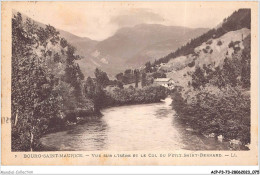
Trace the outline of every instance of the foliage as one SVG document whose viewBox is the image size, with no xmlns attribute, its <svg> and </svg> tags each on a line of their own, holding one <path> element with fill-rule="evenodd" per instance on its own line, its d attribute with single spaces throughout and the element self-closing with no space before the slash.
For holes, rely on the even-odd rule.
<svg viewBox="0 0 260 175">
<path fill-rule="evenodd" d="M 220 39 L 217 43 L 218 46 L 221 46 L 222 45 L 222 41 Z"/>
<path fill-rule="evenodd" d="M 216 67 L 210 64 L 211 65 L 203 65 L 203 68 L 199 67 L 196 67 L 195 71 L 192 75 L 192 80 L 191 84 L 194 89 L 200 89 L 201 87 L 205 87 L 206 84 L 209 83 L 220 88 L 227 87 L 225 86 L 230 86 L 234 87 L 237 86 L 241 86 L 244 88 L 249 88 L 250 86 L 250 70 L 251 54 L 251 50 L 250 35 L 243 41 L 244 47 L 244 48 L 241 53 L 239 53 L 233 54 L 232 58 L 225 58 L 224 61 L 222 68 L 220 66 Z M 232 48 L 234 43 L 235 42 L 231 42 Z"/>
<path fill-rule="evenodd" d="M 130 69 L 126 69 L 124 73 L 119 73 L 115 76 L 117 80 L 122 82 L 124 84 L 130 84 L 135 82 L 136 80 L 135 73 L 135 69 L 134 71 Z"/>
<path fill-rule="evenodd" d="M 148 73 L 152 72 L 152 67 L 150 61 L 146 63 L 145 66 L 145 72 Z"/>
<path fill-rule="evenodd" d="M 22 15 L 19 12 L 12 17 L 12 76 L 11 80 L 12 90 L 11 97 L 12 107 L 12 150 L 29 151 L 38 149 L 39 145 L 38 139 L 45 133 L 49 131 L 53 127 L 57 127 L 55 124 L 63 125 L 61 121 L 65 118 L 66 109 L 70 110 L 74 110 L 79 104 L 85 102 L 82 98 L 81 82 L 84 77 L 79 67 L 74 61 L 79 58 L 75 53 L 75 48 L 68 43 L 65 39 L 59 37 L 59 32 L 53 27 L 48 25 L 44 28 L 40 27 L 28 18 L 23 19 Z"/>
<path fill-rule="evenodd" d="M 140 76 L 140 73 L 138 69 L 136 69 L 134 70 L 135 84 L 135 88 L 138 88 L 138 84 Z"/>
<path fill-rule="evenodd" d="M 214 133 L 218 135 L 223 135 L 225 139 L 238 139 L 244 144 L 250 143 L 250 98 L 242 94 L 240 90 L 236 88 L 231 88 L 231 89 L 223 91 L 219 94 L 215 94 L 210 92 L 205 89 L 196 94 L 190 103 L 184 100 L 181 93 L 177 92 L 173 95 L 173 99 L 174 99 L 172 104 L 173 108 L 178 114 L 181 120 L 188 124 L 201 133 L 207 134 Z"/>
<path fill-rule="evenodd" d="M 147 81 L 146 80 L 146 74 L 147 73 L 143 72 L 141 78 L 141 85 L 142 87 L 146 86 Z"/>
<path fill-rule="evenodd" d="M 165 99 L 167 95 L 167 89 L 161 86 L 147 86 L 147 87 L 140 89 L 131 88 L 123 89 L 115 89 L 113 93 L 106 93 L 106 102 L 105 104 L 109 106 L 121 105 L 134 104 L 149 103 L 158 102 L 162 99 Z"/>
<path fill-rule="evenodd" d="M 96 82 L 101 88 L 102 88 L 106 87 L 109 83 L 109 79 L 106 73 L 106 72 L 101 71 L 100 69 L 96 68 L 95 72 Z"/>
<path fill-rule="evenodd" d="M 176 90 L 173 94 L 173 101 L 172 105 L 174 110 L 178 113 L 179 119 L 201 133 L 205 134 L 209 134 L 213 133 L 217 135 L 223 135 L 225 139 L 230 140 L 235 139 L 241 141 L 243 145 L 250 143 L 250 96 L 246 94 L 250 87 L 250 71 L 251 49 L 250 35 L 243 40 L 244 50 L 234 53 L 231 58 L 225 58 L 223 66 L 207 65 L 203 65 L 203 67 L 196 67 L 195 71 L 191 76 L 192 78 L 191 85 L 193 89 L 183 92 Z M 231 42 L 229 47 L 234 48 L 238 42 Z"/>
<path fill-rule="evenodd" d="M 158 72 L 154 72 L 152 75 L 152 76 L 154 79 L 161 78 L 166 78 L 166 74 L 164 72 L 156 71 Z"/>
</svg>

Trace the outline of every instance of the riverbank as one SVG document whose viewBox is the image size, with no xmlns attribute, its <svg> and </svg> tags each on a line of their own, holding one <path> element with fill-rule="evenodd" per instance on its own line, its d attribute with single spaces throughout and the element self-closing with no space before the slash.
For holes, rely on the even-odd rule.
<svg viewBox="0 0 260 175">
<path fill-rule="evenodd" d="M 99 118 L 103 116 L 100 110 L 102 110 L 114 107 L 134 105 L 143 104 L 157 103 L 161 100 L 166 98 L 168 94 L 166 88 L 159 86 L 150 86 L 140 89 L 131 88 L 123 89 L 117 89 L 112 92 L 105 92 L 99 105 L 95 105 L 101 107 L 97 110 L 91 109 L 93 110 L 84 110 L 80 109 L 68 111 L 65 112 L 65 117 L 61 119 L 62 118 L 57 118 L 49 122 L 52 122 L 47 129 L 42 136 L 48 134 L 56 132 L 69 130 L 78 125 L 86 123 Z M 42 150 L 42 145 L 39 145 L 39 151 Z M 52 149 L 51 147 L 47 149 Z M 92 108 L 87 108 L 90 109 Z"/>
<path fill-rule="evenodd" d="M 230 148 L 233 150 L 246 150 L 250 149 L 246 146 L 250 144 L 250 98 L 233 89 L 232 91 L 230 90 L 222 91 L 218 93 L 210 93 L 206 91 L 197 93 L 196 95 L 194 91 L 192 95 L 191 92 L 183 95 L 180 91 L 175 91 L 172 95 L 173 102 L 172 103 L 172 107 L 176 112 L 178 116 L 178 119 L 193 131 L 201 134 L 206 137 L 214 138 L 220 141 L 220 142 L 225 141 L 230 143 Z M 182 97 L 186 95 L 186 98 Z"/>
<path fill-rule="evenodd" d="M 45 149 L 54 149 L 58 151 L 120 151 L 149 150 L 219 150 L 229 150 L 226 142 L 220 142 L 212 138 L 205 137 L 198 133 L 187 130 L 187 126 L 179 122 L 175 114 L 170 105 L 171 99 L 167 98 L 161 102 L 157 103 L 130 105 L 101 109 L 103 116 L 94 120 L 81 124 L 76 125 L 71 129 L 67 131 L 57 132 L 45 135 L 41 140 L 42 143 L 48 147 Z"/>
</svg>

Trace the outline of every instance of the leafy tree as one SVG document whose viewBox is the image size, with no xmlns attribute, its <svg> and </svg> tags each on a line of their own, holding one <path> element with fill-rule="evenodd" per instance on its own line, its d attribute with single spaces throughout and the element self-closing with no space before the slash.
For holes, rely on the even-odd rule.
<svg viewBox="0 0 260 175">
<path fill-rule="evenodd" d="M 142 89 L 145 85 L 146 87 L 146 73 L 144 72 L 142 74 L 141 81 Z"/>
<path fill-rule="evenodd" d="M 119 73 L 115 76 L 118 81 L 122 81 L 123 79 L 123 73 Z"/>
<path fill-rule="evenodd" d="M 241 62 L 242 66 L 241 75 L 242 86 L 245 88 L 250 88 L 251 83 L 251 35 L 248 36 L 248 37 L 244 39 L 244 47 L 245 47 L 243 51 L 242 52 L 242 58 Z"/>
<path fill-rule="evenodd" d="M 120 81 L 117 82 L 117 87 L 119 87 L 121 89 L 125 88 L 124 87 L 122 82 Z"/>
<path fill-rule="evenodd" d="M 63 125 L 66 112 L 66 110 L 74 110 L 87 100 L 83 98 L 82 91 L 82 81 L 84 77 L 79 67 L 75 62 L 80 56 L 75 55 L 75 48 L 68 43 L 65 39 L 61 39 L 57 30 L 53 27 L 49 25 L 44 27 L 40 27 L 27 17 L 25 21 L 19 12 L 12 17 L 12 91 L 11 95 L 12 107 L 12 150 L 28 151 L 39 149 L 39 140 L 40 136 L 54 128 L 58 128 Z M 62 54 L 58 51 L 60 50 Z"/>
<path fill-rule="evenodd" d="M 162 72 L 154 72 L 152 75 L 152 76 L 154 79 L 159 78 L 166 78 L 166 74 Z"/>
<path fill-rule="evenodd" d="M 96 68 L 95 72 L 96 82 L 97 80 L 97 85 L 101 87 L 102 88 L 106 87 L 109 83 L 109 79 L 106 73 L 97 68 Z"/>
<path fill-rule="evenodd" d="M 198 89 L 202 86 L 206 86 L 205 85 L 207 82 L 207 80 L 204 75 L 204 70 L 199 67 L 198 66 L 195 70 L 195 71 L 192 75 L 192 83 L 191 83 L 194 89 Z"/>
<path fill-rule="evenodd" d="M 44 47 L 48 44 L 44 44 L 48 41 L 43 41 L 43 44 L 39 43 L 39 38 L 37 34 L 37 26 L 28 18 L 24 23 L 20 13 L 17 13 L 12 19 L 12 96 L 12 149 L 25 151 L 34 150 L 37 148 L 39 143 L 37 141 L 41 134 L 45 132 L 48 127 L 51 118 L 61 115 L 60 110 L 59 96 L 55 92 L 54 75 L 49 70 L 44 58 L 47 55 L 38 55 L 35 51 L 40 45 Z M 42 34 L 46 36 L 45 40 L 56 38 L 56 33 Z"/>
<path fill-rule="evenodd" d="M 124 74 L 127 75 L 131 74 L 132 70 L 130 69 L 126 69 L 128 70 L 125 70 Z"/>
<path fill-rule="evenodd" d="M 145 72 L 147 73 L 152 72 L 152 69 L 150 61 L 146 63 L 145 66 Z"/>
<path fill-rule="evenodd" d="M 135 84 L 135 88 L 138 88 L 138 85 L 140 73 L 138 69 L 136 69 L 134 70 Z"/>
</svg>

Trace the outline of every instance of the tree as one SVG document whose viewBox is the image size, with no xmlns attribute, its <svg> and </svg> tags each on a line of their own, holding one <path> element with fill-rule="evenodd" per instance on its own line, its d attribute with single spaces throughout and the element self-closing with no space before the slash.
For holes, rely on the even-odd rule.
<svg viewBox="0 0 260 175">
<path fill-rule="evenodd" d="M 125 75 L 131 74 L 132 70 L 130 69 L 126 69 L 124 73 L 125 73 Z"/>
<path fill-rule="evenodd" d="M 249 88 L 251 84 L 250 85 L 251 79 L 251 35 L 250 35 L 244 39 L 244 45 L 245 47 L 243 51 L 242 52 L 242 58 L 241 62 L 242 66 L 241 77 L 242 86 L 245 88 Z"/>
<path fill-rule="evenodd" d="M 17 13 L 12 19 L 12 93 L 11 97 L 12 105 L 12 150 L 16 149 L 26 151 L 32 151 L 36 149 L 38 145 L 37 139 L 45 132 L 49 124 L 50 119 L 61 114 L 60 111 L 59 95 L 55 93 L 55 80 L 54 76 L 48 67 L 46 60 L 47 55 L 44 52 L 42 55 L 35 52 L 40 45 L 46 50 L 46 43 L 50 41 L 51 38 L 56 38 L 57 33 L 49 33 L 49 36 L 44 29 L 43 34 L 42 43 L 38 34 L 38 30 L 37 25 L 28 18 L 24 23 L 20 13 Z"/>
<path fill-rule="evenodd" d="M 123 89 L 124 87 L 122 82 L 120 80 L 119 82 L 118 80 L 117 85 L 120 89 Z"/>
<path fill-rule="evenodd" d="M 122 81 L 123 79 L 123 73 L 119 73 L 115 76 L 118 81 Z"/>
<path fill-rule="evenodd" d="M 205 85 L 207 82 L 207 80 L 204 75 L 204 70 L 199 67 L 198 66 L 195 70 L 195 71 L 192 75 L 192 83 L 191 83 L 194 89 L 198 89 L 202 86 L 206 86 Z"/>
<path fill-rule="evenodd" d="M 88 98 L 92 99 L 94 95 L 95 89 L 95 85 L 91 77 L 88 77 L 85 84 L 85 93 L 87 97 Z"/>
<path fill-rule="evenodd" d="M 98 87 L 99 86 L 102 88 L 106 87 L 109 83 L 109 79 L 106 73 L 106 72 L 101 71 L 100 69 L 96 68 L 95 73 L 94 72 L 96 79 Z"/>
<path fill-rule="evenodd" d="M 145 72 L 148 73 L 152 71 L 151 65 L 150 61 L 146 63 L 145 66 Z"/>
<path fill-rule="evenodd" d="M 135 84 L 135 88 L 138 88 L 138 85 L 140 73 L 138 69 L 136 69 L 134 70 Z"/>
<path fill-rule="evenodd" d="M 21 14 L 18 13 L 13 16 L 12 21 L 12 84 L 11 93 L 12 109 L 11 113 L 12 125 L 12 150 L 27 151 L 37 150 L 39 145 L 39 138 L 46 132 L 54 128 L 62 127 L 68 110 L 74 110 L 80 106 L 85 106 L 86 99 L 82 93 L 84 89 L 82 82 L 84 76 L 80 69 L 79 65 L 75 61 L 80 57 L 75 54 L 76 49 L 65 40 L 60 38 L 59 33 L 55 28 L 49 25 L 44 27 L 40 27 L 27 17 L 25 21 Z"/>
<path fill-rule="evenodd" d="M 144 72 L 143 71 L 141 79 L 141 83 L 142 87 L 146 86 L 146 73 Z"/>
</svg>

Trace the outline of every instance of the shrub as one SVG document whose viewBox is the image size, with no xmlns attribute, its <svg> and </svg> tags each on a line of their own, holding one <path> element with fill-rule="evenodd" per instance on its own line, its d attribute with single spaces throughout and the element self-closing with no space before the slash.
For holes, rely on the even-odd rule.
<svg viewBox="0 0 260 175">
<path fill-rule="evenodd" d="M 204 53 L 208 53 L 208 52 L 204 47 L 203 50 Z"/>
<path fill-rule="evenodd" d="M 217 43 L 218 46 L 221 46 L 223 44 L 221 40 L 220 39 Z"/>
<path fill-rule="evenodd" d="M 234 43 L 235 42 L 231 41 L 228 46 L 229 48 L 233 47 L 232 48 L 234 47 Z"/>
<path fill-rule="evenodd" d="M 167 90 L 165 87 L 159 86 L 148 86 L 142 89 L 126 88 L 128 89 L 117 89 L 112 93 L 106 93 L 106 102 L 103 103 L 107 105 L 103 107 L 109 106 L 120 105 L 132 104 L 149 103 L 158 102 L 162 99 L 166 98 L 167 94 Z"/>
<path fill-rule="evenodd" d="M 193 60 L 192 62 L 188 63 L 189 68 L 190 67 L 194 67 L 195 65 L 195 61 Z"/>
<path fill-rule="evenodd" d="M 190 103 L 183 99 L 181 93 L 177 92 L 173 93 L 173 98 L 172 107 L 177 113 L 180 119 L 201 133 L 206 134 L 214 133 L 217 135 L 223 135 L 227 139 L 238 139 L 244 144 L 250 143 L 250 98 L 242 95 L 239 90 L 234 88 L 235 89 L 228 89 L 224 92 L 217 94 L 205 90 L 196 94 L 193 99 Z"/>
</svg>

